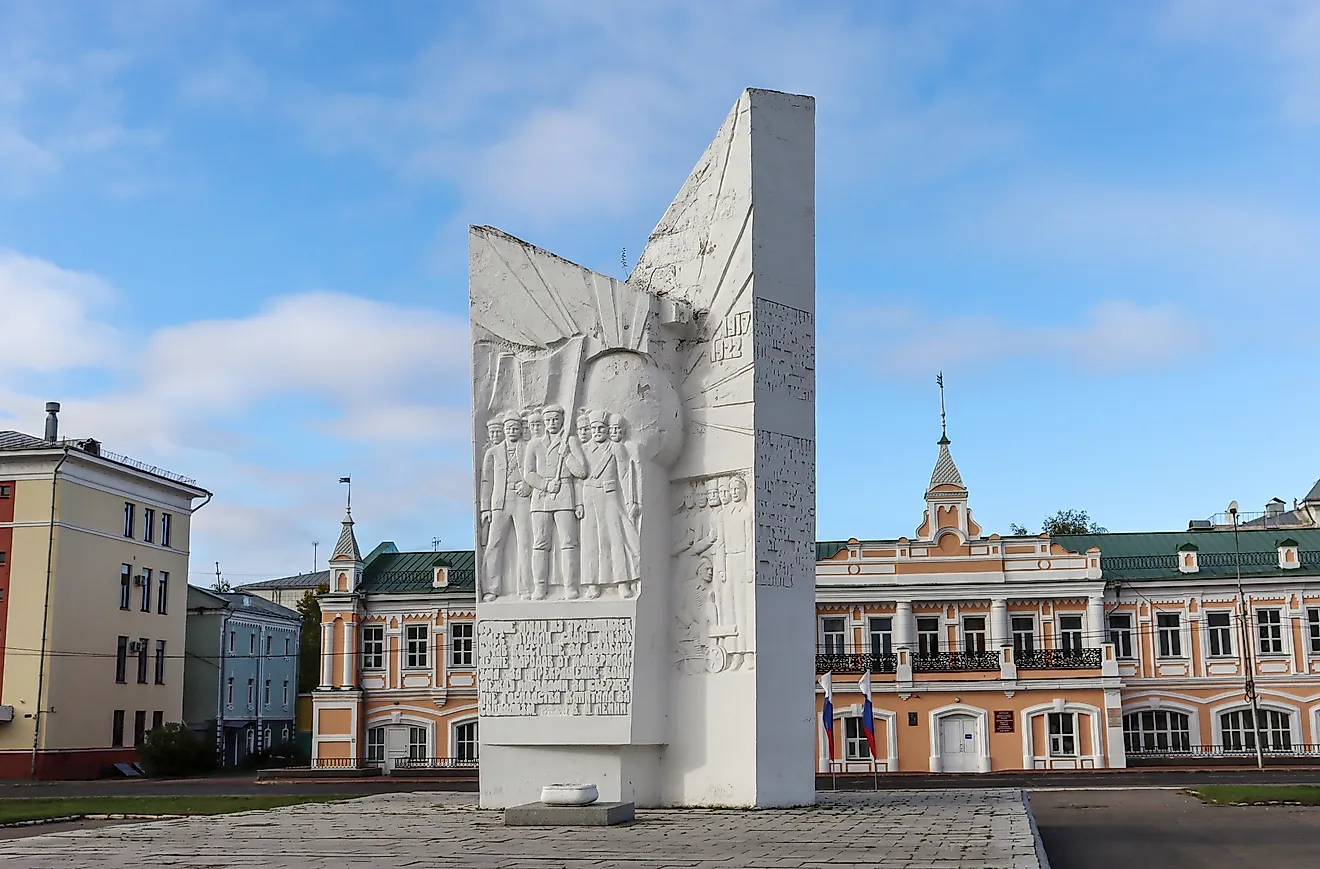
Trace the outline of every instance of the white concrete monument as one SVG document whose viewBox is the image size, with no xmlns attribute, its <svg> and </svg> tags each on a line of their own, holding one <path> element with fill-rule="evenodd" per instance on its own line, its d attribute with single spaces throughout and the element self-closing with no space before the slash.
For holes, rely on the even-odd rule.
<svg viewBox="0 0 1320 869">
<path fill-rule="evenodd" d="M 814 802 L 814 571 L 815 507 L 814 385 L 814 101 L 808 97 L 752 89 L 744 92 L 654 232 L 627 282 L 597 274 L 489 227 L 471 228 L 471 303 L 479 600 L 477 611 L 482 805 L 495 809 L 535 801 L 545 785 L 563 781 L 596 782 L 602 800 L 654 805 L 792 806 Z"/>
</svg>

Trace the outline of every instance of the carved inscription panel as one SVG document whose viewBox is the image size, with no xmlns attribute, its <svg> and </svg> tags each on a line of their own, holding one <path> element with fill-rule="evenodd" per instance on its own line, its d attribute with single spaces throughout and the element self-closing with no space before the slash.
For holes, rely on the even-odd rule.
<svg viewBox="0 0 1320 869">
<path fill-rule="evenodd" d="M 814 317 L 812 313 L 764 299 L 757 299 L 755 308 L 754 337 L 756 349 L 756 379 L 758 389 L 786 395 L 805 402 L 814 402 Z"/>
<path fill-rule="evenodd" d="M 483 716 L 594 716 L 627 715 L 631 711 L 634 640 L 634 626 L 632 618 L 586 618 L 574 619 L 483 620 L 478 623 L 479 675 L 479 713 Z"/>
<path fill-rule="evenodd" d="M 752 314 L 748 312 L 735 312 L 725 317 L 716 324 L 710 342 L 710 358 L 712 362 L 720 362 L 741 358 L 744 352 L 744 341 L 752 326 Z"/>
<path fill-rule="evenodd" d="M 810 577 L 815 570 L 815 440 L 766 431 L 757 431 L 755 464 L 757 584 L 762 586 L 792 587 L 795 578 Z"/>
</svg>

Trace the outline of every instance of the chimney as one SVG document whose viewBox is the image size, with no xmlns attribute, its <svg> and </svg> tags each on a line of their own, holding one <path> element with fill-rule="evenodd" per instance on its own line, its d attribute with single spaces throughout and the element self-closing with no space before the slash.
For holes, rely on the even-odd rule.
<svg viewBox="0 0 1320 869">
<path fill-rule="evenodd" d="M 45 409 L 47 413 L 44 436 L 45 441 L 53 443 L 58 440 L 58 419 L 57 415 L 60 409 L 60 402 L 46 402 Z"/>
</svg>

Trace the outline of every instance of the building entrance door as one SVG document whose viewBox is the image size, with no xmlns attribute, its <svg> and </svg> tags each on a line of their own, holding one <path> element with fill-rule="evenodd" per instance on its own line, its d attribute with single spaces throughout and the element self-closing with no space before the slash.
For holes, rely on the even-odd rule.
<svg viewBox="0 0 1320 869">
<path fill-rule="evenodd" d="M 977 720 L 971 715 L 950 715 L 940 719 L 940 772 L 977 772 L 980 768 L 980 743 L 977 732 Z"/>
</svg>

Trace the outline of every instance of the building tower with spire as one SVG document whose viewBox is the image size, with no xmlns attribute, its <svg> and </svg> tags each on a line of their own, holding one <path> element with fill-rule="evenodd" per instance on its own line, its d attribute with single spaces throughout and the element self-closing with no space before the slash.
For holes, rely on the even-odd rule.
<svg viewBox="0 0 1320 869">
<path fill-rule="evenodd" d="M 941 437 L 938 442 L 939 453 L 926 493 L 926 507 L 923 522 L 916 532 L 918 540 L 933 542 L 938 547 L 958 548 L 969 540 L 981 537 L 981 527 L 973 521 L 968 504 L 968 492 L 949 450 L 951 442 L 947 435 L 947 421 L 944 397 L 944 381 L 941 373 L 937 376 L 941 405 Z M 955 535 L 947 544 L 941 540 L 950 534 Z"/>
</svg>

